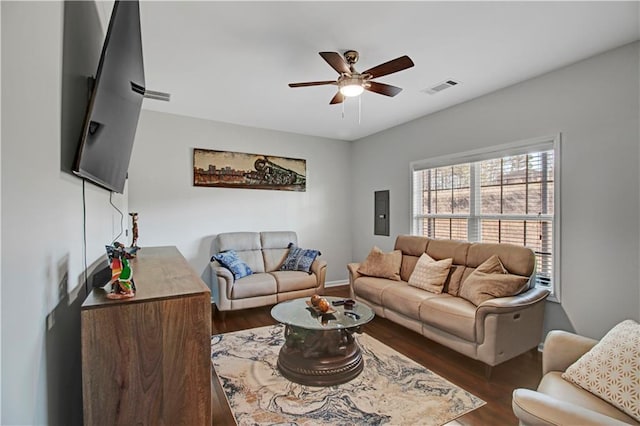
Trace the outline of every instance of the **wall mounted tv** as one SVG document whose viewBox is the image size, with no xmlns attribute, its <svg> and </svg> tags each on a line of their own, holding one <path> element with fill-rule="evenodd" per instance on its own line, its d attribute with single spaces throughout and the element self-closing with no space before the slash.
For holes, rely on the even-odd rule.
<svg viewBox="0 0 640 426">
<path fill-rule="evenodd" d="M 75 174 L 111 191 L 123 193 L 145 89 L 145 83 L 142 48 L 139 5 L 138 1 L 116 1 L 113 8 L 85 118 L 82 134 L 73 169 Z"/>
</svg>

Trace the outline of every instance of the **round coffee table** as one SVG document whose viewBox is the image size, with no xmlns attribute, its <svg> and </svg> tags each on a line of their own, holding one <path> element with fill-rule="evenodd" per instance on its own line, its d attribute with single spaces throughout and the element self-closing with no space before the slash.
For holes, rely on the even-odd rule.
<svg viewBox="0 0 640 426">
<path fill-rule="evenodd" d="M 367 306 L 358 302 L 350 309 L 346 309 L 342 306 L 333 306 L 331 302 L 345 299 L 334 297 L 326 297 L 335 313 L 322 314 L 307 305 L 308 298 L 297 299 L 283 302 L 273 307 L 271 311 L 272 317 L 285 325 L 285 342 L 279 353 L 278 368 L 283 375 L 290 380 L 301 384 L 315 386 L 328 386 L 347 382 L 358 376 L 363 369 L 364 365 L 360 348 L 352 334 L 356 332 L 360 333 L 361 327 L 373 319 L 375 313 Z"/>
</svg>

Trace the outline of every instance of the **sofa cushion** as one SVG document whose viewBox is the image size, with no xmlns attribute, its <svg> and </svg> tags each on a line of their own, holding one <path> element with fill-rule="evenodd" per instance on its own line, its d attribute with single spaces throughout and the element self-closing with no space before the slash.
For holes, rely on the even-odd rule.
<svg viewBox="0 0 640 426">
<path fill-rule="evenodd" d="M 302 271 L 274 271 L 269 273 L 270 275 L 274 276 L 277 284 L 277 289 L 279 293 L 292 291 L 309 289 L 317 287 L 317 278 L 314 274 L 310 274 Z"/>
<path fill-rule="evenodd" d="M 461 279 L 465 268 L 465 264 L 468 250 L 471 244 L 467 242 L 449 240 L 433 239 L 429 239 L 428 242 L 426 253 L 434 259 L 439 260 L 447 258 L 453 258 L 452 265 L 449 277 L 445 283 L 444 291 L 455 296 L 458 295 Z"/>
<path fill-rule="evenodd" d="M 497 255 L 508 272 L 512 274 L 523 276 L 531 276 L 535 267 L 535 257 L 531 249 L 521 246 L 504 243 L 499 244 L 483 243 L 474 243 L 469 247 L 466 264 L 469 267 L 476 268 L 492 256 Z"/>
<path fill-rule="evenodd" d="M 388 288 L 398 285 L 399 283 L 388 279 L 375 277 L 361 276 L 354 281 L 353 288 L 355 295 L 372 302 L 378 305 L 382 305 L 382 293 Z"/>
<path fill-rule="evenodd" d="M 395 250 L 389 253 L 382 252 L 378 247 L 374 246 L 365 260 L 358 268 L 358 272 L 362 275 L 389 279 L 399 281 L 400 279 L 400 269 L 402 261 L 402 252 L 399 250 Z"/>
<path fill-rule="evenodd" d="M 597 396 L 566 380 L 562 379 L 562 372 L 552 371 L 544 375 L 538 386 L 537 390 L 540 392 L 562 401 L 571 403 L 633 425 L 634 420 L 618 409 Z"/>
<path fill-rule="evenodd" d="M 320 255 L 320 251 L 311 249 L 304 249 L 297 247 L 293 242 L 288 245 L 289 251 L 280 269 L 284 271 L 302 271 L 310 274 L 311 265 L 318 255 Z"/>
<path fill-rule="evenodd" d="M 408 281 L 420 256 L 425 253 L 428 240 L 427 238 L 419 236 L 399 235 L 396 239 L 394 250 L 402 250 L 402 260 L 400 272 L 401 280 Z"/>
<path fill-rule="evenodd" d="M 444 259 L 436 261 L 424 252 L 419 259 L 408 281 L 409 285 L 437 294 L 442 293 L 443 287 L 449 274 L 452 262 L 451 258 Z"/>
<path fill-rule="evenodd" d="M 231 299 L 240 299 L 259 296 L 272 295 L 277 292 L 277 286 L 275 278 L 271 275 L 266 273 L 258 273 L 240 279 L 234 282 L 231 292 Z"/>
<path fill-rule="evenodd" d="M 234 281 L 252 274 L 253 272 L 249 266 L 239 258 L 234 250 L 229 250 L 224 252 L 213 255 L 211 261 L 215 260 L 219 262 L 223 266 L 231 271 L 234 277 Z"/>
<path fill-rule="evenodd" d="M 498 256 L 492 255 L 474 270 L 462 283 L 459 296 L 477 305 L 487 300 L 498 297 L 504 297 L 516 295 L 528 287 L 529 277 L 524 277 L 507 273 Z"/>
<path fill-rule="evenodd" d="M 640 325 L 632 320 L 626 320 L 613 327 L 597 344 L 581 357 L 562 374 L 562 378 L 572 382 L 589 392 L 599 397 L 623 411 L 640 423 Z"/>
<path fill-rule="evenodd" d="M 428 298 L 437 297 L 436 294 L 411 286 L 402 281 L 385 288 L 381 295 L 381 300 L 384 307 L 416 320 L 420 320 L 420 305 L 422 301 Z"/>
<path fill-rule="evenodd" d="M 475 342 L 475 318 L 476 306 L 464 299 L 444 293 L 434 297 L 424 299 L 420 306 L 420 320 L 427 324 L 438 328 L 468 341 Z"/>
</svg>

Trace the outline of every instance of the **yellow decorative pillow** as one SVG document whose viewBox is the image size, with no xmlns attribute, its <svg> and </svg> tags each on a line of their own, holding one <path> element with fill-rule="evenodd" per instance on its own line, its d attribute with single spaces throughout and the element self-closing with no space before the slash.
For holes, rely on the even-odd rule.
<svg viewBox="0 0 640 426">
<path fill-rule="evenodd" d="M 626 320 L 613 327 L 591 350 L 586 353 L 567 369 L 562 375 L 564 379 L 570 381 L 615 406 L 640 422 L 640 325 L 632 320 Z"/>
<path fill-rule="evenodd" d="M 419 259 L 408 281 L 409 285 L 429 291 L 438 294 L 442 293 L 444 285 L 449 273 L 452 263 L 452 258 L 443 259 L 438 261 L 435 260 L 425 253 L 424 252 Z"/>
<path fill-rule="evenodd" d="M 462 284 L 459 295 L 477 306 L 487 300 L 498 297 L 504 297 L 516 295 L 523 291 L 528 286 L 529 278 L 517 275 L 509 274 L 502 264 L 497 256 L 493 255 L 474 270 L 466 279 Z"/>
<path fill-rule="evenodd" d="M 359 266 L 358 273 L 369 276 L 392 279 L 393 280 L 400 281 L 400 269 L 402 261 L 402 253 L 399 249 L 388 253 L 383 252 L 377 247 L 375 245 L 363 263 Z"/>
</svg>

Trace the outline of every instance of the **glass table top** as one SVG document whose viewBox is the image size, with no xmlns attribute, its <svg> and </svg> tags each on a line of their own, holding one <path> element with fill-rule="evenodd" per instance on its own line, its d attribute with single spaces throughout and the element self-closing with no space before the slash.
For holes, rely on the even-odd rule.
<svg viewBox="0 0 640 426">
<path fill-rule="evenodd" d="M 360 302 L 356 302 L 352 309 L 345 309 L 344 306 L 333 306 L 330 302 L 345 299 L 337 297 L 324 297 L 329 302 L 331 307 L 336 312 L 329 314 L 321 314 L 305 303 L 311 299 L 308 297 L 282 302 L 274 306 L 271 311 L 272 317 L 279 322 L 288 325 L 306 329 L 319 330 L 326 330 L 350 328 L 357 327 L 365 324 L 372 320 L 374 316 L 374 312 L 366 305 Z"/>
</svg>

